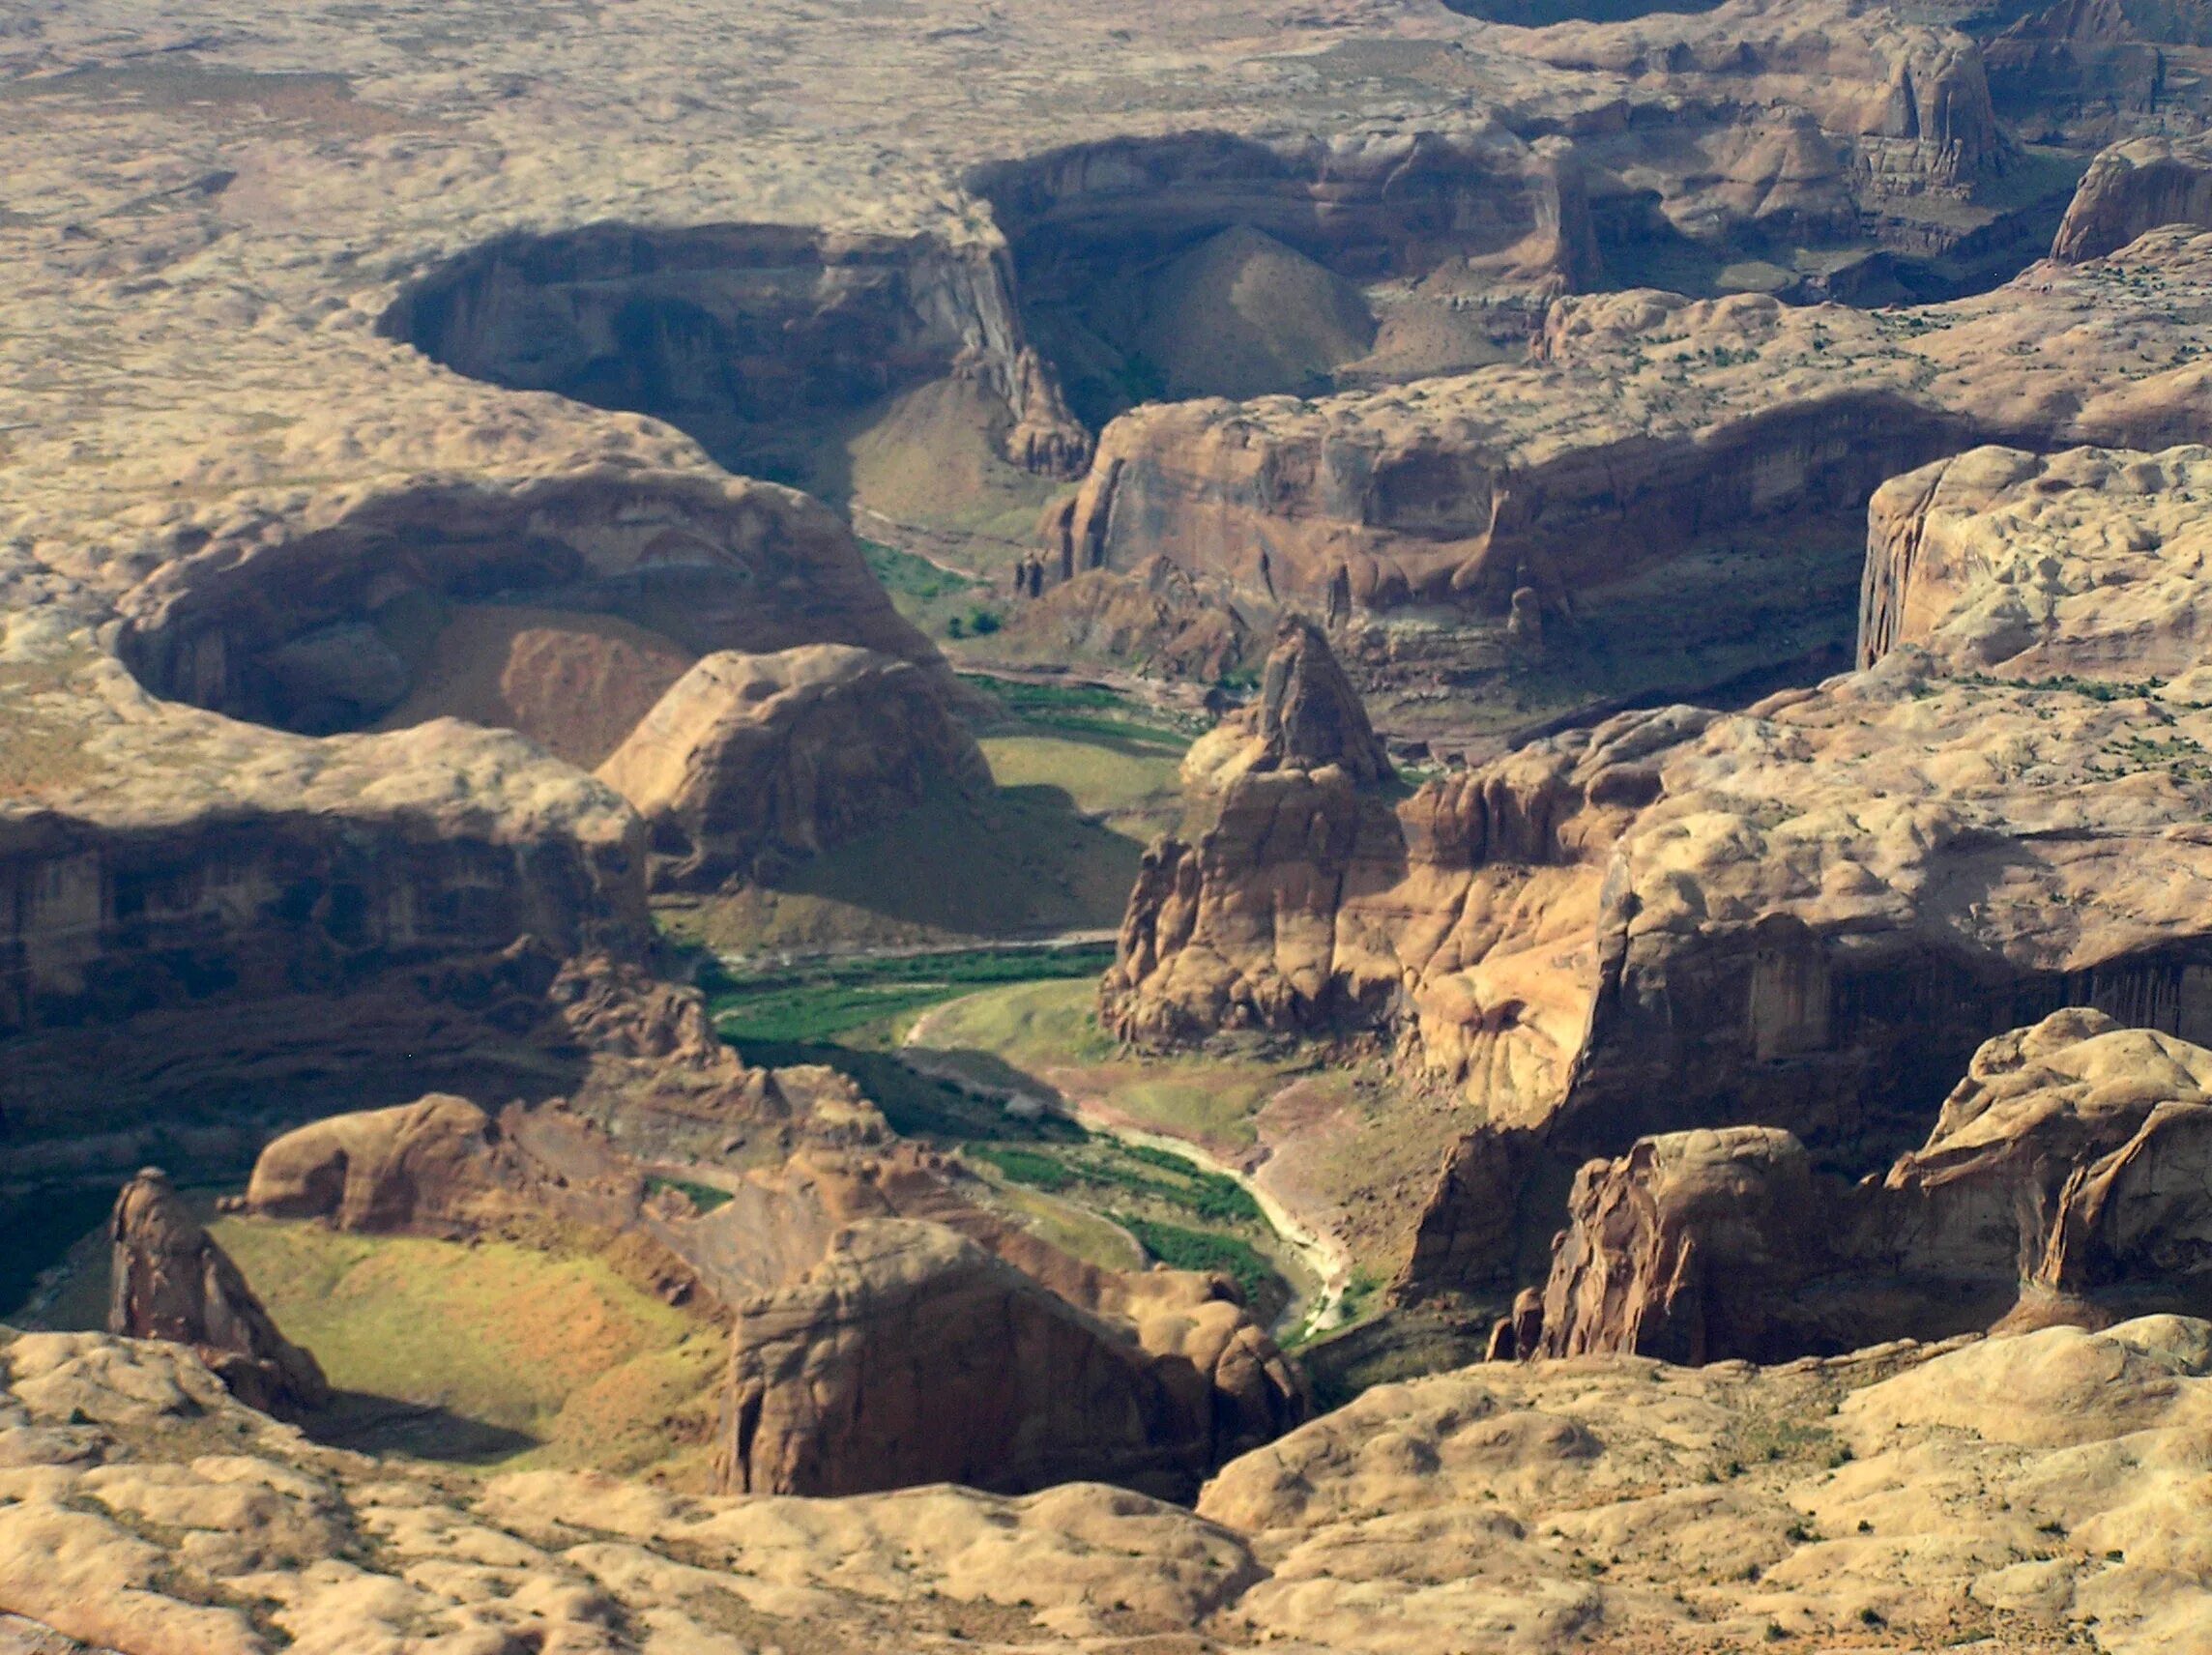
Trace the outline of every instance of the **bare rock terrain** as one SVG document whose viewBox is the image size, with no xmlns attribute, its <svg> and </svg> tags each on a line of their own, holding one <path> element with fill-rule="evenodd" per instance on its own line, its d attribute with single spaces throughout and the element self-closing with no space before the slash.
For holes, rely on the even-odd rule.
<svg viewBox="0 0 2212 1655">
<path fill-rule="evenodd" d="M 2154 1316 L 2097 1332 L 2059 1326 L 2010 1339 L 1886 1348 L 1765 1371 L 1729 1362 L 1692 1371 L 1628 1355 L 1491 1366 L 1379 1389 L 1224 1468 L 1193 1511 L 1082 1483 L 1014 1498 L 946 1486 L 843 1498 L 682 1495 L 590 1474 L 524 1471 L 478 1481 L 325 1448 L 240 1405 L 185 1347 L 84 1335 L 5 1334 L 0 1481 L 0 1630 L 134 1651 L 258 1655 L 282 1642 L 350 1655 L 414 1637 L 603 1651 L 785 1649 L 1111 1648 L 1173 1639 L 1202 1646 L 1441 1653 L 1476 1635 L 1504 1648 L 1696 1650 L 1786 1637 L 1837 1646 L 1914 1648 L 1961 1642 L 2023 1655 L 2089 1640 L 2126 1655 L 2197 1648 L 2212 1584 L 2184 1517 L 2199 1476 L 2208 1324 Z"/>
<path fill-rule="evenodd" d="M 2212 1034 L 2198 1010 L 2200 836 L 2189 826 L 2206 810 L 2196 679 L 2119 679 L 2115 652 L 2069 653 L 2073 626 L 2093 647 L 2103 605 L 2086 597 L 2069 613 L 2060 563 L 2038 646 L 2074 674 L 2002 679 L 1903 645 L 1866 670 L 1728 715 L 1683 708 L 1622 715 L 1428 784 L 1395 808 L 1359 800 L 1324 769 L 1252 777 L 1225 799 L 1218 826 L 1186 854 L 1156 852 L 1137 888 L 1103 1004 L 1116 1029 L 1140 1040 L 1200 1039 L 1221 1027 L 1384 1035 L 1415 1071 L 1459 1089 L 1474 1119 L 1445 1167 L 1409 1265 L 1408 1285 L 1470 1284 L 1523 1255 L 1522 1275 L 1540 1273 L 1554 1214 L 1516 1204 L 1592 1154 L 1618 1155 L 1640 1135 L 1739 1123 L 1792 1131 L 1819 1159 L 1875 1172 L 1923 1139 L 1937 1105 L 1983 1040 L 2072 1003 L 2195 1040 Z M 2033 498 L 2098 529 L 2068 536 L 2076 567 L 2152 555 L 2164 512 L 2193 522 L 2190 451 L 2011 462 L 2052 482 Z M 2007 590 L 1997 559 L 1963 573 L 1954 605 L 1916 624 L 1934 635 Z M 2180 535 L 2168 591 L 2186 602 L 2197 562 Z M 1886 568 L 1900 540 L 1878 513 L 1869 567 Z M 1892 497 L 1934 496 L 1937 469 Z"/>
<path fill-rule="evenodd" d="M 769 655 L 722 653 L 707 656 L 677 682 L 597 770 L 599 777 L 625 796 L 645 819 L 658 883 L 680 887 L 761 876 L 882 826 L 923 800 L 933 789 L 978 791 L 988 786 L 989 770 L 972 737 L 953 720 L 939 686 L 913 664 L 847 646 L 819 645 Z"/>
</svg>

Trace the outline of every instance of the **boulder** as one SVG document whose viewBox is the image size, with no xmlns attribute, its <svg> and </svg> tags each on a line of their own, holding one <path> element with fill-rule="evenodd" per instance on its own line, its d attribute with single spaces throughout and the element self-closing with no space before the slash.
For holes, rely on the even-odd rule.
<svg viewBox="0 0 2212 1655">
<path fill-rule="evenodd" d="M 191 1214 L 160 1168 L 142 1170 L 120 1193 L 109 1224 L 113 1250 L 109 1331 L 118 1335 L 189 1345 L 243 1404 L 266 1411 L 290 1414 L 321 1408 L 330 1399 L 329 1385 L 312 1353 L 286 1341 L 231 1260 Z"/>
<path fill-rule="evenodd" d="M 721 1488 L 735 1492 L 838 1495 L 937 1481 L 1012 1492 L 1078 1478 L 1184 1491 L 1229 1454 L 1277 1433 L 1297 1416 L 1278 1400 L 1269 1410 L 1264 1341 L 1217 1340 L 1205 1366 L 1194 1351 L 1155 1355 L 1127 1328 L 1078 1307 L 948 1227 L 923 1220 L 868 1217 L 835 1231 L 820 1263 L 789 1287 L 740 1305 L 716 1467 Z"/>
<path fill-rule="evenodd" d="M 973 740 L 951 715 L 930 676 L 908 662 L 849 646 L 818 646 L 761 655 L 722 653 L 705 657 L 682 678 L 597 770 L 600 777 L 629 799 L 648 823 L 656 884 L 692 888 L 761 878 L 884 825 L 918 804 L 935 787 L 977 791 L 989 785 L 989 770 Z"/>
<path fill-rule="evenodd" d="M 270 1218 L 325 1218 L 337 1229 L 380 1233 L 419 1230 L 464 1234 L 510 1209 L 513 1200 L 499 1176 L 504 1147 L 498 1128 L 478 1105 L 457 1096 L 431 1093 L 412 1105 L 340 1116 L 297 1129 L 274 1141 L 257 1158 L 245 1200 L 246 1209 Z"/>
</svg>

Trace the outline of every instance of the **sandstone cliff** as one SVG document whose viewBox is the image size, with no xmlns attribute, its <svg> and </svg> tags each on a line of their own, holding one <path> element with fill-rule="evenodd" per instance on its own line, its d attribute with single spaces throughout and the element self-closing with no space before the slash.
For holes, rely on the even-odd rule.
<svg viewBox="0 0 2212 1655">
<path fill-rule="evenodd" d="M 656 884 L 679 888 L 762 878 L 892 821 L 936 790 L 978 791 L 989 786 L 989 769 L 974 740 L 947 713 L 940 687 L 913 664 L 854 648 L 824 645 L 764 656 L 722 653 L 704 658 L 677 682 L 597 771 L 599 777 L 626 798 L 646 821 Z"/>
<path fill-rule="evenodd" d="M 2141 138 L 2116 145 L 2099 154 L 2085 175 L 2051 247 L 2051 258 L 2067 263 L 2106 256 L 2158 226 L 2179 222 L 2212 228 L 2212 141 L 2200 136 L 2195 139 Z"/>
<path fill-rule="evenodd" d="M 2197 497 L 2212 484 L 2212 450 L 2185 447 L 2155 455 L 2090 450 L 2037 456 L 1987 448 L 1891 479 L 1870 504 L 1870 541 L 1861 599 L 1859 664 L 1867 667 L 1901 644 L 1918 644 L 1953 670 L 2026 681 L 2066 677 L 2134 680 L 2179 676 L 2199 663 L 2211 592 L 2197 570 L 2212 536 Z"/>
<path fill-rule="evenodd" d="M 1821 1160 L 1874 1172 L 1922 1139 L 1938 1101 L 1983 1040 L 2065 1004 L 2092 1004 L 2127 1022 L 2204 1039 L 2203 848 L 2192 825 L 2212 811 L 2197 681 L 1992 680 L 1911 646 L 1862 671 L 1726 716 L 1688 709 L 1624 714 L 1427 786 L 1393 808 L 1316 770 L 1249 777 L 1198 847 L 1163 844 L 1147 858 L 1104 991 L 1105 1017 L 1125 1038 L 1185 1040 L 1238 1024 L 1331 1036 L 1381 1033 L 1412 1074 L 1459 1089 L 1478 1122 L 1447 1160 L 1408 1265 L 1412 1288 L 1494 1282 L 1516 1252 L 1535 1270 L 1555 1213 L 1519 1208 L 1523 1194 L 1650 1133 L 1740 1123 L 1788 1129 Z M 2036 497 L 2099 528 L 2066 531 L 2081 559 L 2129 558 L 2133 526 L 2188 517 L 2190 454 L 2049 461 L 2053 473 L 2106 483 Z M 2132 602 L 2126 585 L 2094 598 L 2084 571 L 2078 605 L 2060 599 L 2039 646 L 2062 665 L 2073 641 L 2095 642 L 2105 602 Z M 1947 616 L 1987 608 L 2002 589 L 2001 568 L 1973 563 Z M 2186 540 L 2181 562 L 2146 584 L 2145 605 L 2195 601 Z M 1869 558 L 1881 565 L 1892 541 L 1878 517 Z"/>
<path fill-rule="evenodd" d="M 1677 1133 L 1641 1141 L 1622 1158 L 1590 1162 L 1578 1176 L 1545 1289 L 1540 1351 L 1554 1355 L 1622 1350 L 1694 1363 L 1730 1357 L 1772 1361 L 1896 1337 L 1935 1338 L 1990 1326 L 2031 1326 L 2065 1321 L 2096 1325 L 2147 1310 L 2200 1312 L 2212 1304 L 2212 1278 L 2202 1263 L 2212 1205 L 2204 1166 L 2212 1149 L 2211 1052 L 2152 1031 L 2124 1029 L 2100 1012 L 2077 1007 L 1984 1043 L 1922 1147 L 1855 1189 L 1814 1174 L 1803 1146 L 1790 1134 L 1758 1126 Z"/>
<path fill-rule="evenodd" d="M 785 1292 L 740 1306 L 718 1466 L 723 1487 L 733 1492 L 839 1495 L 943 1480 L 1012 1492 L 1086 1477 L 1175 1493 L 1238 1450 L 1274 1436 L 1297 1417 L 1284 1399 L 1218 1383 L 1223 1367 L 1236 1378 L 1236 1361 L 1202 1364 L 1191 1353 L 1165 1358 L 946 1228 L 912 1220 L 871 1219 L 835 1232 L 822 1262 Z M 1238 1417 L 1256 1403 L 1260 1417 Z"/>
<path fill-rule="evenodd" d="M 191 1347 L 235 1396 L 249 1407 L 280 1414 L 316 1409 L 329 1401 L 327 1380 L 311 1353 L 284 1339 L 235 1265 L 190 1213 L 161 1170 L 149 1168 L 141 1172 L 120 1192 L 109 1227 L 113 1248 L 109 1332 L 130 1338 L 161 1340 Z"/>
</svg>

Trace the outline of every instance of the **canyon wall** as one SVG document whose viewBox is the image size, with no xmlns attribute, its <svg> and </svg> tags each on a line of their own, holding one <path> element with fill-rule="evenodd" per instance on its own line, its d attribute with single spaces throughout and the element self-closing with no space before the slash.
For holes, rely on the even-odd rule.
<svg viewBox="0 0 2212 1655">
<path fill-rule="evenodd" d="M 603 223 L 547 236 L 514 236 L 480 247 L 418 277 L 380 321 L 382 330 L 458 372 L 514 389 L 554 391 L 599 406 L 650 413 L 686 429 L 734 470 L 796 479 L 807 466 L 799 438 L 898 391 L 956 373 L 978 381 L 998 407 L 991 434 L 1010 462 L 1053 476 L 1081 468 L 1089 439 L 1067 415 L 1050 370 L 1026 344 L 1004 265 L 987 246 L 956 247 L 931 237 L 852 234 L 770 223 L 661 228 Z"/>
<path fill-rule="evenodd" d="M 1501 619 L 1512 591 L 1532 586 L 1553 613 L 1761 518 L 1800 524 L 1855 514 L 1882 479 L 1979 442 L 2005 439 L 2039 447 L 2085 440 L 2152 445 L 2205 436 L 2204 363 L 2195 357 L 2189 321 L 2212 278 L 2212 237 L 2168 228 L 2099 263 L 2033 269 L 1997 293 L 1907 313 L 1872 313 L 1830 305 L 1792 308 L 1752 294 L 1702 303 L 1651 291 L 1562 299 L 1553 305 L 1534 363 L 1309 401 L 1203 402 L 1141 408 L 1108 426 L 1081 493 L 1046 529 L 1049 558 L 1067 569 L 1126 568 L 1160 554 L 1259 599 L 1324 607 L 1337 587 L 1362 611 L 1442 603 Z M 2123 333 L 2148 348 L 2133 363 L 2109 347 Z"/>
<path fill-rule="evenodd" d="M 2194 676 L 2134 683 L 2123 650 L 2068 658 L 2077 677 L 1995 681 L 1907 646 L 1862 671 L 1727 715 L 1685 709 L 1623 714 L 1387 800 L 1330 769 L 1256 773 L 1231 786 L 1215 828 L 1193 847 L 1166 841 L 1148 856 L 1104 991 L 1104 1016 L 1126 1038 L 1172 1042 L 1240 1025 L 1324 1035 L 1381 1033 L 1413 1073 L 1458 1089 L 1480 1122 L 1448 1159 L 1412 1248 L 1409 1289 L 1491 1282 L 1554 1228 L 1550 1209 L 1575 1165 L 1649 1134 L 1743 1122 L 1791 1131 L 1822 1169 L 1874 1171 L 1921 1140 L 1937 1102 L 1983 1040 L 2074 1003 L 2193 1039 L 2212 1038 L 2212 949 L 2198 898 L 2212 870 L 2195 823 L 2212 811 L 2205 722 Z M 2093 637 L 2097 616 L 2135 591 L 2096 577 L 2159 554 L 2154 525 L 2188 516 L 2192 454 L 2067 456 L 1976 456 L 1980 466 L 2009 465 L 2022 502 L 2067 502 L 2081 601 L 2056 610 L 2061 634 Z M 2142 601 L 2171 609 L 2199 584 L 2186 540 Z M 1953 606 L 1966 614 L 2004 587 L 1985 560 Z M 1869 560 L 1879 564 L 1889 539 L 1878 518 Z"/>
</svg>

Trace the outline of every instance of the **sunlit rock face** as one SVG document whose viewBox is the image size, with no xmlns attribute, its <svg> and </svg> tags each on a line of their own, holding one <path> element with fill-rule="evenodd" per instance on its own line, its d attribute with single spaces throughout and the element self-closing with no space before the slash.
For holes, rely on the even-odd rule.
<svg viewBox="0 0 2212 1655">
<path fill-rule="evenodd" d="M 1937 1106 L 1986 1038 L 2077 1003 L 2192 1040 L 2212 1039 L 2202 848 L 2183 825 L 2212 812 L 2197 676 L 2182 670 L 2200 579 L 2184 527 L 2200 450 L 2153 455 L 1976 453 L 1886 489 L 1869 538 L 1870 590 L 1906 595 L 1874 605 L 1890 643 L 1874 667 L 1727 715 L 1685 708 L 1623 714 L 1383 801 L 1328 769 L 1246 777 L 1199 844 L 1156 846 L 1138 884 L 1103 1004 L 1116 1029 L 1139 1040 L 1198 1040 L 1221 1027 L 1384 1036 L 1415 1071 L 1461 1092 L 1482 1119 L 1447 1160 L 1407 1268 L 1409 1290 L 1541 1275 L 1557 1209 L 1523 1205 L 1592 1155 L 1619 1156 L 1641 1136 L 1742 1123 L 1792 1132 L 1821 1166 L 1876 1173 L 1922 1141 Z M 2033 655 L 1957 653 L 2014 595 L 2032 605 Z M 2058 560 L 2031 550 L 2041 535 L 2076 548 Z M 1913 522 L 1925 523 L 1918 562 L 1904 573 Z"/>
</svg>

